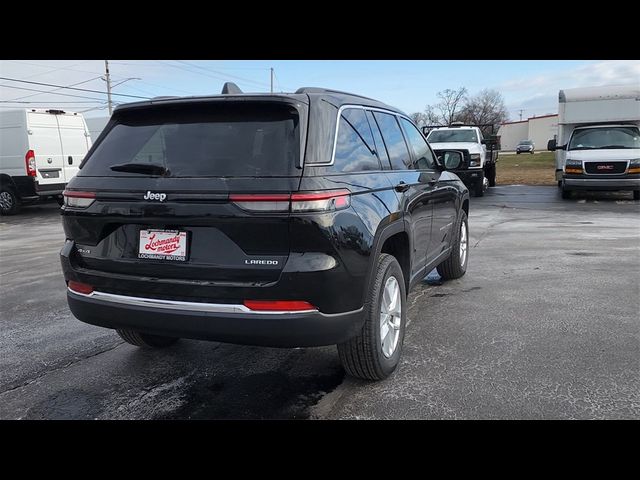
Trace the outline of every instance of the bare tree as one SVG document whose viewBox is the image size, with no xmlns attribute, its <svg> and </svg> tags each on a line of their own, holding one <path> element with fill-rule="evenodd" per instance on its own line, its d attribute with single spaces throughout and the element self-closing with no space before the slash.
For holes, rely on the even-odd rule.
<svg viewBox="0 0 640 480">
<path fill-rule="evenodd" d="M 458 119 L 462 106 L 467 94 L 467 90 L 464 86 L 455 90 L 451 89 L 446 89 L 437 93 L 437 97 L 441 100 L 434 105 L 428 105 L 425 110 L 425 114 L 429 122 L 436 125 L 449 125 Z"/>
<path fill-rule="evenodd" d="M 473 124 L 486 124 L 493 125 L 496 132 L 499 125 L 508 120 L 508 113 L 501 93 L 496 90 L 490 89 L 484 89 L 474 96 L 466 98 L 464 105 L 460 113 L 460 120 L 466 123 Z M 491 132 L 491 127 L 482 129 L 485 136 Z"/>
<path fill-rule="evenodd" d="M 425 113 L 421 112 L 415 112 L 410 115 L 410 117 L 416 125 L 420 127 L 426 125 L 428 122 L 427 116 Z"/>
</svg>

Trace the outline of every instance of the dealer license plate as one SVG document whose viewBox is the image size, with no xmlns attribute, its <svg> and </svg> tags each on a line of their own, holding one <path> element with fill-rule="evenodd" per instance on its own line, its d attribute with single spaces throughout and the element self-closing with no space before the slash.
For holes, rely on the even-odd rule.
<svg viewBox="0 0 640 480">
<path fill-rule="evenodd" d="M 141 230 L 139 236 L 139 249 L 138 258 L 145 259 L 163 260 L 172 261 L 186 261 L 187 257 L 187 232 L 160 230 Z"/>
</svg>

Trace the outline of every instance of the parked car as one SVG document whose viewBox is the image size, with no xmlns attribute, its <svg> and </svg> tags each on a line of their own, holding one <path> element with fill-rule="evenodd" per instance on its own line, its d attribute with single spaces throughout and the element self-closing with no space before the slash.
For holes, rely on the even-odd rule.
<svg viewBox="0 0 640 480">
<path fill-rule="evenodd" d="M 373 380 L 386 378 L 398 365 L 406 329 L 407 292 L 435 267 L 445 280 L 464 276 L 468 262 L 468 190 L 452 170 L 463 161 L 459 151 L 445 151 L 438 160 L 419 129 L 404 113 L 380 102 L 356 95 L 316 88 L 303 88 L 292 94 L 242 94 L 237 87 L 226 85 L 222 95 L 152 100 L 119 106 L 66 190 L 62 216 L 66 238 L 61 257 L 70 309 L 80 321 L 116 330 L 127 343 L 144 347 L 166 347 L 181 337 L 277 347 L 336 345 L 347 374 Z"/>
<path fill-rule="evenodd" d="M 525 152 L 532 154 L 534 153 L 535 147 L 534 143 L 530 140 L 521 140 L 516 147 L 516 154 L 519 154 Z"/>
<path fill-rule="evenodd" d="M 0 214 L 9 215 L 17 213 L 20 205 L 32 203 L 46 197 L 56 196 L 62 204 L 62 193 L 68 181 L 75 175 L 81 162 L 91 145 L 91 140 L 82 114 L 51 109 L 47 110 L 29 109 L 12 109 L 0 112 Z"/>
</svg>

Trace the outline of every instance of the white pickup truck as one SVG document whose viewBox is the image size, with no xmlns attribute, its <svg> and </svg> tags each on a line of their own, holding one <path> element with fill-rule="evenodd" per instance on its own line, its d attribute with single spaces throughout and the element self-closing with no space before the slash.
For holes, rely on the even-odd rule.
<svg viewBox="0 0 640 480">
<path fill-rule="evenodd" d="M 498 156 L 498 137 L 491 135 L 492 139 L 485 140 L 480 127 L 485 125 L 466 125 L 454 123 L 447 127 L 427 126 L 422 128 L 427 136 L 427 140 L 438 156 L 440 151 L 449 150 L 457 150 L 462 152 L 464 160 L 460 168 L 454 171 L 467 186 L 475 196 L 483 196 L 484 192 L 488 186 L 495 186 L 496 180 L 496 164 Z"/>
</svg>

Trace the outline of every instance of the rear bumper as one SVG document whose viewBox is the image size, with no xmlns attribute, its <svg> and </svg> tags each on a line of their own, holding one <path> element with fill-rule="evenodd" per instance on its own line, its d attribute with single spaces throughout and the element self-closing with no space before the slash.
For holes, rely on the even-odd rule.
<svg viewBox="0 0 640 480">
<path fill-rule="evenodd" d="M 62 194 L 65 188 L 65 183 L 49 184 L 43 185 L 36 183 L 35 186 L 35 191 L 37 195 L 42 196 L 57 195 Z"/>
<path fill-rule="evenodd" d="M 257 312 L 245 311 L 243 306 L 182 302 L 160 302 L 150 299 L 112 295 L 84 295 L 67 290 L 68 304 L 74 316 L 85 323 L 113 329 L 132 329 L 151 334 L 216 341 L 240 344 L 279 347 L 299 347 L 331 345 L 341 343 L 354 336 L 360 331 L 364 320 L 363 309 L 345 313 L 325 314 L 315 310 L 302 312 Z"/>
<path fill-rule="evenodd" d="M 617 176 L 614 178 L 593 177 L 589 178 L 565 175 L 563 177 L 565 187 L 569 189 L 582 190 L 640 190 L 640 175 L 631 175 Z"/>
</svg>

